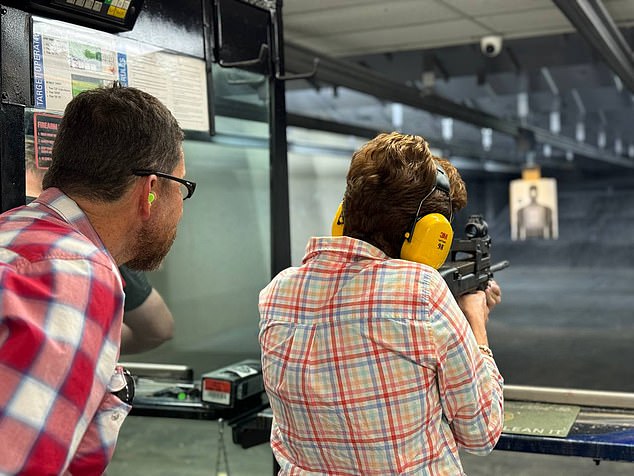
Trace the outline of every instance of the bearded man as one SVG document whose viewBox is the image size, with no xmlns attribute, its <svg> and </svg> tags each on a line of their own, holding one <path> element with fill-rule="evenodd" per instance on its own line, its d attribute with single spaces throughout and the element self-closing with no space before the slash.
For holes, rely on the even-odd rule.
<svg viewBox="0 0 634 476">
<path fill-rule="evenodd" d="M 131 406 L 131 381 L 117 364 L 120 348 L 124 293 L 118 266 L 124 264 L 135 270 L 156 270 L 171 247 L 183 209 L 183 200 L 192 195 L 196 184 L 186 180 L 181 128 L 169 110 L 156 98 L 135 88 L 116 86 L 85 91 L 74 98 L 66 107 L 53 148 L 51 165 L 43 180 L 43 191 L 32 203 L 0 214 L 0 439 L 0 474 L 103 474 L 111 458 L 119 429 Z"/>
</svg>

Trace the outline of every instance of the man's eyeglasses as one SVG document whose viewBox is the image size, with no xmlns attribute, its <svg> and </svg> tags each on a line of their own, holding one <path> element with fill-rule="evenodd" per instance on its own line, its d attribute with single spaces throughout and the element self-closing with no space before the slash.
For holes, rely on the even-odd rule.
<svg viewBox="0 0 634 476">
<path fill-rule="evenodd" d="M 183 197 L 183 200 L 190 198 L 193 194 L 196 188 L 196 183 L 188 180 L 164 173 L 150 170 L 133 170 L 133 175 L 138 176 L 144 176 L 155 175 L 158 177 L 164 178 L 178 182 L 180 186 L 181 193 Z"/>
</svg>

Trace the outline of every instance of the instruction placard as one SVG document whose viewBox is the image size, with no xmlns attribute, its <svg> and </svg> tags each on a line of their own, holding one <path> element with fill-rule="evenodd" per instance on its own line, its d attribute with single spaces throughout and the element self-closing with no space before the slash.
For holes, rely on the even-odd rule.
<svg viewBox="0 0 634 476">
<path fill-rule="evenodd" d="M 121 85 L 135 87 L 155 96 L 172 112 L 182 128 L 188 130 L 209 132 L 210 124 L 207 91 L 207 78 L 204 60 L 174 53 L 130 39 L 66 23 L 35 17 L 33 24 L 33 36 L 32 40 L 34 77 L 34 108 L 62 112 L 67 104 L 82 91 L 111 84 L 117 80 Z"/>
<path fill-rule="evenodd" d="M 35 160 L 35 167 L 38 169 L 49 169 L 52 159 L 52 151 L 53 145 L 62 117 L 61 115 L 41 112 L 34 112 L 33 117 L 34 156 Z"/>
<path fill-rule="evenodd" d="M 554 437 L 563 438 L 567 436 L 579 413 L 580 407 L 576 406 L 528 402 L 510 401 L 506 401 L 503 432 L 513 434 Z"/>
</svg>

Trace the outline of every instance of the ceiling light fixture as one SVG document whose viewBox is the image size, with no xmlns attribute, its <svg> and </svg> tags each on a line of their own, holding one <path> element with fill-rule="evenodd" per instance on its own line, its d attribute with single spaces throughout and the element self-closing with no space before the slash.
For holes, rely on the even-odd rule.
<svg viewBox="0 0 634 476">
<path fill-rule="evenodd" d="M 585 132 L 585 125 L 583 121 L 579 121 L 576 125 L 575 137 L 578 142 L 584 142 L 586 137 Z"/>
<path fill-rule="evenodd" d="M 623 146 L 622 141 L 620 137 L 617 137 L 616 139 L 615 137 L 614 150 L 617 155 L 621 155 L 623 151 Z"/>
<path fill-rule="evenodd" d="M 441 129 L 442 137 L 445 142 L 450 142 L 453 137 L 453 119 L 451 118 L 442 118 L 441 121 Z"/>
<path fill-rule="evenodd" d="M 603 129 L 598 132 L 597 139 L 597 146 L 602 149 L 605 148 L 607 141 L 606 133 Z"/>
<path fill-rule="evenodd" d="M 561 130 L 561 121 L 560 112 L 556 110 L 555 111 L 551 111 L 549 118 L 549 123 L 550 131 L 554 134 L 558 134 Z"/>
<path fill-rule="evenodd" d="M 543 153 L 544 157 L 550 158 L 552 155 L 552 148 L 550 144 L 543 144 Z"/>
<path fill-rule="evenodd" d="M 485 151 L 489 151 L 491 150 L 492 142 L 492 129 L 490 128 L 483 128 L 481 129 L 482 141 L 482 146 Z"/>
</svg>

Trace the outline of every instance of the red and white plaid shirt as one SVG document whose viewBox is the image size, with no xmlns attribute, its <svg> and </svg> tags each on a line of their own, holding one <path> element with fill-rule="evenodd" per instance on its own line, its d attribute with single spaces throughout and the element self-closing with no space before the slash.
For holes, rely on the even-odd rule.
<svg viewBox="0 0 634 476">
<path fill-rule="evenodd" d="M 68 473 L 86 475 L 102 474 L 111 458 L 119 428 L 130 408 L 109 392 L 108 387 L 118 359 L 123 309 L 123 289 L 116 265 L 86 217 L 74 201 L 56 189 L 47 189 L 38 199 L 27 206 L 9 211 L 0 216 L 0 474 L 54 475 Z"/>
<path fill-rule="evenodd" d="M 347 237 L 323 237 L 310 239 L 302 266 L 283 270 L 260 294 L 260 340 L 264 380 L 274 417 L 270 444 L 283 474 L 378 475 L 397 474 L 453 475 L 463 474 L 457 447 L 476 454 L 488 454 L 497 442 L 503 426 L 503 380 L 493 359 L 481 353 L 466 319 L 437 271 L 425 265 L 390 258 L 370 244 Z"/>
</svg>

